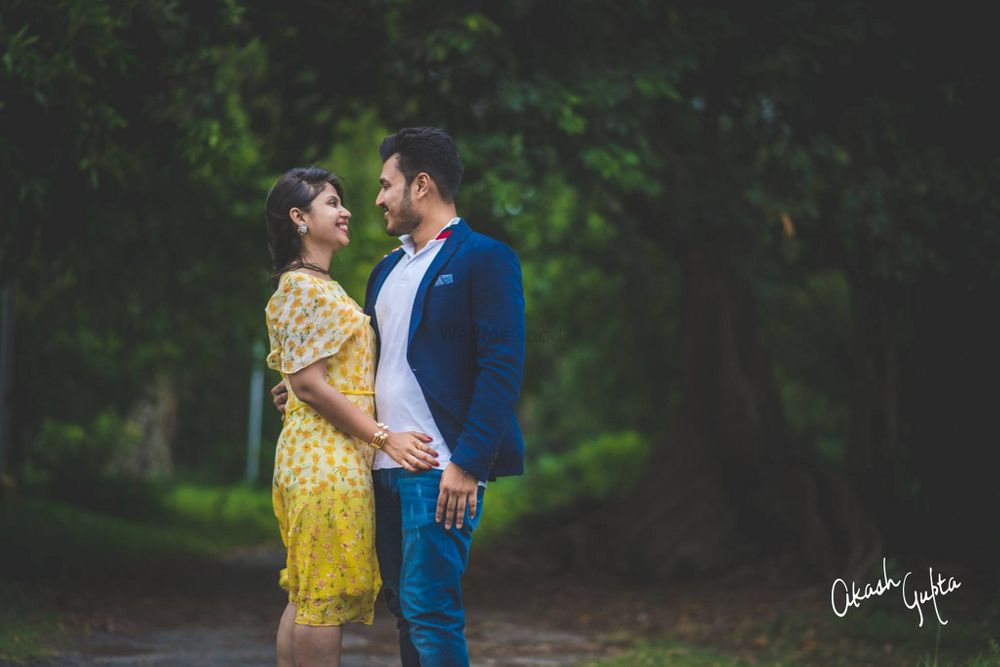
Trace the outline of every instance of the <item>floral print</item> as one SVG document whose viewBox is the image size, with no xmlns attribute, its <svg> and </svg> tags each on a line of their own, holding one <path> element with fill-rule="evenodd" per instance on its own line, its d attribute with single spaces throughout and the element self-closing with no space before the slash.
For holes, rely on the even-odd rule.
<svg viewBox="0 0 1000 667">
<path fill-rule="evenodd" d="M 375 550 L 375 530 L 371 467 L 374 451 L 367 444 L 340 431 L 294 395 L 286 377 L 326 357 L 326 380 L 361 409 L 374 417 L 374 371 L 375 339 L 368 318 L 338 283 L 296 272 L 284 273 L 265 310 L 271 349 L 267 359 L 268 366 L 282 373 L 289 391 L 284 424 L 277 446 L 272 493 L 274 508 L 287 552 L 287 567 L 281 571 L 278 581 L 296 607 L 296 623 L 315 626 L 339 625 L 348 622 L 372 623 L 375 599 L 381 585 Z"/>
</svg>

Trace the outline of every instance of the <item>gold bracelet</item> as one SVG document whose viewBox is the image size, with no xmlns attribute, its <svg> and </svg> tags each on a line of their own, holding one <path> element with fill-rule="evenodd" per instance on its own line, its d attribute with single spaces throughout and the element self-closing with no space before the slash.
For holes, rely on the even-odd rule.
<svg viewBox="0 0 1000 667">
<path fill-rule="evenodd" d="M 388 438 L 391 433 L 390 429 L 385 423 L 381 422 L 377 422 L 377 425 L 383 433 L 382 438 L 378 441 L 377 446 L 378 449 L 381 449 L 385 442 Z"/>
<path fill-rule="evenodd" d="M 384 443 L 387 439 L 389 435 L 389 431 L 383 424 L 379 424 L 381 430 L 377 430 L 373 437 L 372 441 L 367 444 L 376 449 L 381 449 Z"/>
</svg>

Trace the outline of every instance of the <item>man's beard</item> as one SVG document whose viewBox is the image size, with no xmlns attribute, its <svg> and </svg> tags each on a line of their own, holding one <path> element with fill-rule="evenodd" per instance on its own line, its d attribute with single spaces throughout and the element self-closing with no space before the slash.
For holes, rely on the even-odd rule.
<svg viewBox="0 0 1000 667">
<path fill-rule="evenodd" d="M 413 210 L 408 188 L 404 193 L 398 209 L 394 216 L 394 228 L 386 231 L 393 236 L 398 236 L 410 234 L 419 226 L 422 221 L 422 216 Z"/>
</svg>

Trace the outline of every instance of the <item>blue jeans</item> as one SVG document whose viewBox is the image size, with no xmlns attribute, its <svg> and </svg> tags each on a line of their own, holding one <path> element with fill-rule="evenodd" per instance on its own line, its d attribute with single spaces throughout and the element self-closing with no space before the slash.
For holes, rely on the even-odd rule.
<svg viewBox="0 0 1000 667">
<path fill-rule="evenodd" d="M 478 488 L 478 508 L 475 518 L 470 519 L 467 510 L 462 529 L 445 530 L 444 523 L 434 521 L 442 470 L 413 473 L 394 468 L 373 471 L 376 508 L 376 545 L 386 602 L 397 620 L 402 667 L 468 667 L 469 659 L 464 633 L 465 617 L 462 602 L 461 578 L 466 568 L 473 534 L 482 513 L 484 488 Z"/>
</svg>

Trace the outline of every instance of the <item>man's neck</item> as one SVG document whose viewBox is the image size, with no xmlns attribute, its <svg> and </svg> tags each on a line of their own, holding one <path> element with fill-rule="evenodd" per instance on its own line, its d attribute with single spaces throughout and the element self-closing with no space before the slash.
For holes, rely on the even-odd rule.
<svg viewBox="0 0 1000 667">
<path fill-rule="evenodd" d="M 414 232 L 411 236 L 414 246 L 415 251 L 419 252 L 429 241 L 434 239 L 449 222 L 457 216 L 453 206 L 449 210 L 443 211 L 433 216 L 428 216 Z"/>
</svg>

